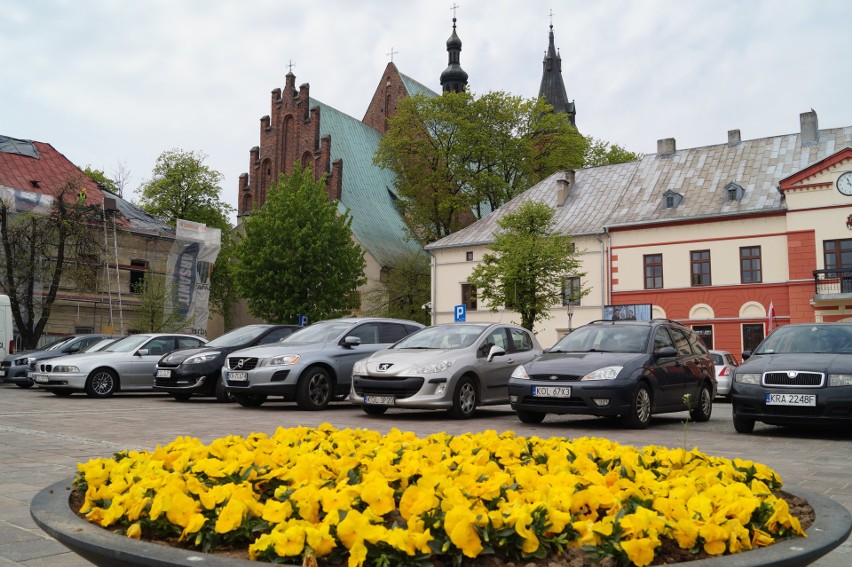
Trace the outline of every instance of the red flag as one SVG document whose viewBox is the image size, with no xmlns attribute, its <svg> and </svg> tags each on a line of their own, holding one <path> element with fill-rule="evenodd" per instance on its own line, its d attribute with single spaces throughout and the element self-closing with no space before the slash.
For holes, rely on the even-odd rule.
<svg viewBox="0 0 852 567">
<path fill-rule="evenodd" d="M 775 318 L 775 313 L 774 306 L 772 302 L 770 302 L 768 313 L 767 330 L 767 334 L 773 330 L 775 325 L 774 326 Z"/>
</svg>

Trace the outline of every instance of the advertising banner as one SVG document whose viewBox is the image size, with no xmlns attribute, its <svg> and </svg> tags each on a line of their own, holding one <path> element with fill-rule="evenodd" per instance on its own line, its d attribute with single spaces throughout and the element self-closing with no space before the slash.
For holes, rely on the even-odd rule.
<svg viewBox="0 0 852 567">
<path fill-rule="evenodd" d="M 176 238 L 169 255 L 167 273 L 173 276 L 173 285 L 170 308 L 175 310 L 190 323 L 185 332 L 206 337 L 209 311 L 210 279 L 213 267 L 221 247 L 221 230 L 199 223 L 178 219 L 176 227 Z"/>
</svg>

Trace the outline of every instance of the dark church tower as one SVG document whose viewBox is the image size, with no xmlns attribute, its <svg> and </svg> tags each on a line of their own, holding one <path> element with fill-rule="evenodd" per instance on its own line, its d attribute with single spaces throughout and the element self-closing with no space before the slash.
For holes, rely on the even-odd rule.
<svg viewBox="0 0 852 567">
<path fill-rule="evenodd" d="M 575 121 L 576 110 L 574 102 L 568 100 L 561 72 L 561 57 L 555 47 L 553 28 L 551 23 L 549 35 L 549 46 L 543 61 L 543 72 L 539 94 L 539 98 L 543 98 L 554 107 L 554 112 L 567 114 L 572 125 L 576 126 Z"/>
<path fill-rule="evenodd" d="M 448 54 L 448 67 L 441 74 L 440 79 L 440 83 L 444 92 L 460 92 L 464 91 L 467 85 L 468 74 L 460 67 L 460 52 L 463 44 L 456 33 L 456 19 L 454 16 L 453 21 L 453 30 L 451 36 L 446 42 Z"/>
</svg>

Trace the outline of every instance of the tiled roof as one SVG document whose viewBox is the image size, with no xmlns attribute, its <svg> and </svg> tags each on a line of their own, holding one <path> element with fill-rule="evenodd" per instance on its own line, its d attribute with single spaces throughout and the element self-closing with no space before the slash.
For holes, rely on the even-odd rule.
<svg viewBox="0 0 852 567">
<path fill-rule="evenodd" d="M 368 252 L 383 266 L 391 266 L 400 253 L 419 249 L 418 245 L 404 239 L 405 225 L 391 195 L 394 188 L 394 176 L 392 172 L 374 165 L 372 161 L 381 137 L 379 132 L 360 121 L 312 98 L 309 106 L 320 109 L 320 137 L 331 136 L 331 161 L 342 160 L 343 168 L 341 207 L 350 211 L 352 218 L 351 228 L 355 236 Z"/>
<path fill-rule="evenodd" d="M 33 157 L 29 151 L 0 151 L 0 185 L 6 188 L 50 195 L 54 195 L 59 188 L 70 179 L 77 177 L 82 178 L 86 191 L 86 204 L 100 205 L 103 201 L 103 195 L 94 181 L 89 178 L 76 166 L 49 144 L 35 141 L 13 139 L 4 137 L 5 139 L 32 145 L 38 157 Z"/>
<path fill-rule="evenodd" d="M 528 198 L 544 202 L 556 208 L 555 223 L 559 233 L 578 235 L 601 233 L 605 227 L 612 229 L 637 224 L 650 224 L 701 218 L 714 218 L 786 209 L 778 187 L 780 180 L 846 147 L 852 147 L 852 126 L 841 128 L 820 130 L 817 143 L 802 144 L 800 133 L 680 150 L 671 155 L 650 154 L 635 162 L 576 170 L 574 185 L 564 206 L 556 207 L 557 181 L 565 175 L 561 172 L 548 177 L 490 215 L 463 229 L 427 246 L 432 249 L 488 244 L 493 241 L 498 219 L 515 209 Z M 725 189 L 731 182 L 743 188 L 741 201 L 725 201 Z M 684 196 L 677 208 L 665 208 L 663 196 L 669 190 Z"/>
<path fill-rule="evenodd" d="M 117 196 L 101 190 L 95 181 L 88 177 L 76 166 L 48 143 L 26 140 L 21 140 L 0 136 L 0 186 L 12 190 L 53 196 L 57 190 L 69 179 L 79 177 L 86 188 L 86 204 L 101 207 L 105 196 L 114 198 L 118 209 L 121 215 L 118 219 L 118 226 L 134 230 L 154 233 L 174 237 L 174 229 L 167 224 L 149 215 L 134 205 Z"/>
</svg>

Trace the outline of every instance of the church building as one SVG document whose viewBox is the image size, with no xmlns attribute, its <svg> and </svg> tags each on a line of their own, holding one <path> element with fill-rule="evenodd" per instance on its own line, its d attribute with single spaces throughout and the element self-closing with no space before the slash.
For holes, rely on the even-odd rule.
<svg viewBox="0 0 852 567">
<path fill-rule="evenodd" d="M 364 291 L 381 278 L 382 273 L 394 264 L 399 255 L 420 248 L 419 243 L 407 240 L 404 221 L 396 206 L 395 179 L 393 173 L 374 165 L 372 160 L 382 136 L 387 130 L 389 117 L 393 116 L 402 98 L 419 94 L 431 97 L 440 96 L 426 86 L 401 72 L 391 60 L 384 69 L 372 98 L 362 119 L 354 118 L 311 96 L 309 83 L 296 86 L 296 78 L 291 69 L 286 75 L 284 89 L 276 88 L 271 92 L 270 113 L 260 119 L 260 143 L 250 150 L 248 173 L 243 173 L 239 178 L 238 218 L 264 205 L 270 187 L 281 175 L 291 173 L 296 162 L 313 173 L 316 180 L 326 175 L 326 187 L 329 199 L 337 202 L 341 213 L 349 211 L 352 217 L 352 235 L 365 250 L 367 283 L 360 291 Z M 573 124 L 574 104 L 568 101 L 561 75 L 561 59 L 555 49 L 552 25 L 549 48 L 545 57 L 540 95 L 545 97 L 561 112 L 569 112 Z M 453 18 L 452 34 L 446 43 L 448 66 L 439 76 L 443 92 L 461 92 L 467 88 L 468 76 L 460 64 L 461 41 L 456 31 L 456 18 Z M 237 314 L 238 325 L 246 318 Z"/>
</svg>

